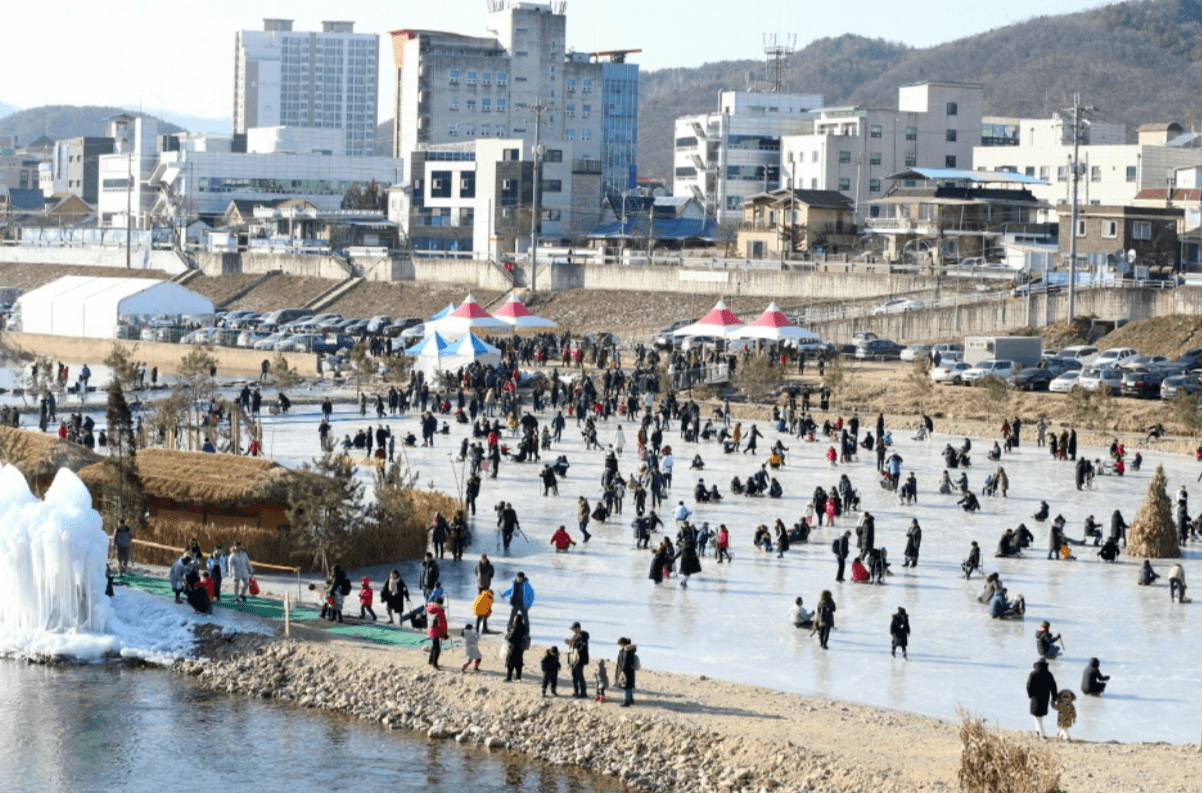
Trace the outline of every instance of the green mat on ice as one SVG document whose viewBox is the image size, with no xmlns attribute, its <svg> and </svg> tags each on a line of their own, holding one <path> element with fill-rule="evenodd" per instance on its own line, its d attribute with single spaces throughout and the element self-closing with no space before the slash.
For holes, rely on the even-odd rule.
<svg viewBox="0 0 1202 793">
<path fill-rule="evenodd" d="M 246 602 L 235 601 L 231 593 L 227 591 L 223 600 L 214 602 L 215 606 L 244 612 L 265 618 L 282 621 L 284 616 L 283 604 L 279 601 L 249 596 Z M 127 575 L 115 579 L 114 584 L 124 584 L 157 595 L 168 597 L 175 597 L 168 580 L 138 575 Z M 294 607 L 291 611 L 291 619 L 296 621 L 317 620 L 320 616 L 319 612 L 310 608 Z"/>
<path fill-rule="evenodd" d="M 388 625 L 366 624 L 344 624 L 328 629 L 332 634 L 362 638 L 377 643 L 400 647 L 419 648 L 428 643 L 429 639 L 422 633 L 400 630 Z"/>
</svg>

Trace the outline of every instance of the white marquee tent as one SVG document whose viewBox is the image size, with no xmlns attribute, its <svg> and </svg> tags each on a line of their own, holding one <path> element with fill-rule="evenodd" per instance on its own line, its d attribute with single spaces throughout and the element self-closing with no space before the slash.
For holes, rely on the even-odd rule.
<svg viewBox="0 0 1202 793">
<path fill-rule="evenodd" d="M 129 318 L 135 321 L 144 321 L 156 316 L 202 318 L 212 319 L 215 307 L 210 299 L 170 281 L 134 278 L 112 278 L 81 276 L 65 276 L 21 296 L 18 300 L 21 319 L 21 329 L 25 332 L 63 336 L 110 339 L 117 337 L 118 318 Z"/>
</svg>

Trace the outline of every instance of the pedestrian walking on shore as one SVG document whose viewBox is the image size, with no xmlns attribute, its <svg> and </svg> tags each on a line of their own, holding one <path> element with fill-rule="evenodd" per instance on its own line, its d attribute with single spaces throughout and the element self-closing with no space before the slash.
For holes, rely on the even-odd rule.
<svg viewBox="0 0 1202 793">
<path fill-rule="evenodd" d="M 541 660 L 540 666 L 543 673 L 542 686 L 542 696 L 546 696 L 549 687 L 553 696 L 557 696 L 558 676 L 561 666 L 559 652 L 557 647 L 553 646 L 546 650 L 544 656 Z"/>
<path fill-rule="evenodd" d="M 615 667 L 617 687 L 624 689 L 624 699 L 620 707 L 628 707 L 634 704 L 633 694 L 636 682 L 636 673 L 641 666 L 637 655 L 637 648 L 627 637 L 622 637 L 617 641 L 620 648 Z"/>
<path fill-rule="evenodd" d="M 427 634 L 431 641 L 428 659 L 428 664 L 438 670 L 442 641 L 448 637 L 448 626 L 442 597 L 438 597 L 426 605 L 427 629 Z"/>
<path fill-rule="evenodd" d="M 574 622 L 571 627 L 572 634 L 564 641 L 570 647 L 569 656 L 569 665 L 573 686 L 573 698 L 587 698 L 587 685 L 585 674 L 589 661 L 589 633 L 583 630 L 580 622 Z"/>
<path fill-rule="evenodd" d="M 1058 691 L 1058 687 L 1045 659 L 1041 658 L 1034 663 L 1032 672 L 1028 678 L 1026 689 L 1030 705 L 1030 713 L 1034 719 L 1036 728 L 1036 733 L 1041 740 L 1046 738 L 1042 719 L 1048 714 L 1050 702 L 1056 698 Z"/>
<path fill-rule="evenodd" d="M 461 671 L 466 672 L 469 666 L 474 663 L 474 667 L 475 671 L 479 671 L 482 657 L 479 647 L 479 639 L 480 635 L 471 623 L 467 623 L 460 633 L 463 639 L 465 658 L 465 662 L 462 666 Z"/>
</svg>

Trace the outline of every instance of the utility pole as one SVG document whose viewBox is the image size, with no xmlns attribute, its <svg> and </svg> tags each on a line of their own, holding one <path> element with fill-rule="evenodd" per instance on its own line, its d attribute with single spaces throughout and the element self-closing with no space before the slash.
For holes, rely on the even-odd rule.
<svg viewBox="0 0 1202 793">
<path fill-rule="evenodd" d="M 1077 229 L 1079 217 L 1079 187 L 1080 173 L 1079 150 L 1085 113 L 1098 110 L 1094 107 L 1081 105 L 1080 94 L 1074 94 L 1073 106 L 1064 110 L 1072 114 L 1072 133 L 1073 137 L 1071 222 L 1070 231 L 1070 261 L 1068 295 L 1068 314 L 1067 319 L 1070 324 L 1073 320 L 1075 315 L 1077 260 Z"/>
<path fill-rule="evenodd" d="M 132 196 L 134 184 L 134 180 L 132 167 L 133 155 L 133 150 L 132 145 L 129 154 L 128 173 L 127 196 L 127 218 L 126 263 L 127 269 L 131 269 L 131 251 L 133 222 L 132 217 Z"/>
<path fill-rule="evenodd" d="M 530 292 L 536 292 L 537 248 L 538 235 L 540 224 L 540 203 L 542 160 L 542 153 L 540 141 L 540 131 L 543 114 L 554 110 L 553 106 L 545 105 L 538 99 L 534 105 L 522 105 L 518 107 L 534 114 L 535 120 L 535 135 L 532 151 L 534 158 L 532 199 L 531 240 L 530 244 L 531 262 Z"/>
</svg>

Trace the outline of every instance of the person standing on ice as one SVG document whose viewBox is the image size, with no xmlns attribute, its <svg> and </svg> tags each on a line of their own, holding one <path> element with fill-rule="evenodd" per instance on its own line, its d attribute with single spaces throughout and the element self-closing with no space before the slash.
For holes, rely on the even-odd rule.
<svg viewBox="0 0 1202 793">
<path fill-rule="evenodd" d="M 247 553 L 240 542 L 236 542 L 227 559 L 228 570 L 234 580 L 234 599 L 246 602 L 249 589 L 250 578 L 253 576 L 254 572 Z"/>
<path fill-rule="evenodd" d="M 113 540 L 116 551 L 119 573 L 123 576 L 127 574 L 128 570 L 130 554 L 130 549 L 132 541 L 132 532 L 128 525 L 123 521 L 121 521 L 114 533 Z"/>
<path fill-rule="evenodd" d="M 837 607 L 829 590 L 823 590 L 815 610 L 813 631 L 818 634 L 821 649 L 828 649 L 829 634 L 835 623 L 835 614 Z"/>
<path fill-rule="evenodd" d="M 175 603 L 182 603 L 181 596 L 186 587 L 186 575 L 188 570 L 192 563 L 192 559 L 190 555 L 186 553 L 174 562 L 169 570 L 169 578 L 170 584 L 175 596 Z"/>
<path fill-rule="evenodd" d="M 844 582 L 845 564 L 849 554 L 849 548 L 851 531 L 846 529 L 842 536 L 835 539 L 832 543 L 832 550 L 836 556 L 838 565 L 837 569 L 836 582 Z"/>
<path fill-rule="evenodd" d="M 899 607 L 896 612 L 891 618 L 890 628 L 891 642 L 891 655 L 895 658 L 897 649 L 902 649 L 903 659 L 908 660 L 907 652 L 908 640 L 911 630 L 907 613 L 903 607 Z"/>
<path fill-rule="evenodd" d="M 1058 687 L 1054 677 L 1050 671 L 1046 660 L 1041 658 L 1034 663 L 1033 672 L 1029 675 L 1026 687 L 1030 705 L 1030 713 L 1034 718 L 1037 734 L 1041 740 L 1046 740 L 1043 723 L 1043 718 L 1048 714 L 1050 702 L 1054 701 L 1058 693 Z"/>
</svg>

